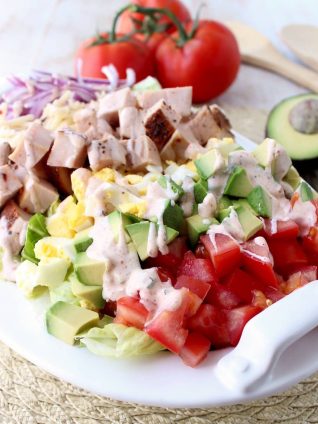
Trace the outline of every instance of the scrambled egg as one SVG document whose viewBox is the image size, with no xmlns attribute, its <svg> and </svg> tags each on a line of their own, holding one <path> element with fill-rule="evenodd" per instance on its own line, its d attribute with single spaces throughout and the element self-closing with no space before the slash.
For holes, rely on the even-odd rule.
<svg viewBox="0 0 318 424">
<path fill-rule="evenodd" d="M 114 170 L 111 168 L 103 168 L 103 169 L 94 173 L 93 172 L 93 176 L 105 182 L 109 182 L 110 183 L 115 182 L 116 178 L 116 174 Z"/>
<path fill-rule="evenodd" d="M 36 258 L 40 260 L 44 260 L 47 258 L 59 258 L 66 259 L 67 262 L 70 263 L 75 260 L 76 252 L 72 240 L 68 238 L 56 237 L 45 237 L 38 241 L 35 245 L 34 251 Z"/>
<path fill-rule="evenodd" d="M 143 202 L 135 203 L 129 202 L 120 204 L 118 205 L 118 209 L 123 213 L 128 213 L 136 216 L 140 218 L 142 218 L 144 215 L 146 211 L 147 207 L 147 203 L 145 201 L 141 201 Z"/>
</svg>

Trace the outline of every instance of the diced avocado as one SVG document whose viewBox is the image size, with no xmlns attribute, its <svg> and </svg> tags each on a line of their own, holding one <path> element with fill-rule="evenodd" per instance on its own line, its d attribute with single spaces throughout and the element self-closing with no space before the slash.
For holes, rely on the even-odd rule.
<svg viewBox="0 0 318 424">
<path fill-rule="evenodd" d="M 245 198 L 252 191 L 253 187 L 250 181 L 244 168 L 238 166 L 234 168 L 228 179 L 226 186 L 224 190 L 224 194 L 236 197 L 241 197 Z"/>
<path fill-rule="evenodd" d="M 222 196 L 218 201 L 218 210 L 226 209 L 232 205 L 232 200 L 230 199 L 226 196 Z"/>
<path fill-rule="evenodd" d="M 103 290 L 102 286 L 90 286 L 82 284 L 74 274 L 70 279 L 71 283 L 71 288 L 74 295 L 79 298 L 87 301 L 92 304 L 93 308 L 100 309 L 104 307 L 105 301 L 102 296 L 102 290 Z"/>
<path fill-rule="evenodd" d="M 228 208 L 220 210 L 217 215 L 217 219 L 221 222 L 230 215 L 231 212 L 233 208 L 233 206 L 229 206 Z"/>
<path fill-rule="evenodd" d="M 267 136 L 274 139 L 285 148 L 291 159 L 296 160 L 313 159 L 318 157 L 318 94 L 308 93 L 290 97 L 284 100 L 274 107 L 270 113 L 267 121 L 266 132 Z M 313 165 L 316 167 L 316 163 Z"/>
<path fill-rule="evenodd" d="M 123 213 L 116 210 L 112 212 L 108 215 L 109 224 L 110 223 L 111 225 L 113 230 L 113 234 L 116 240 L 118 237 L 121 226 L 125 229 L 127 225 L 129 225 L 133 223 L 134 222 L 130 217 Z M 125 230 L 125 233 L 126 241 L 129 241 L 129 237 Z"/>
<path fill-rule="evenodd" d="M 314 192 L 310 185 L 304 181 L 302 181 L 299 187 L 299 191 L 301 199 L 303 202 L 313 200 L 315 196 L 314 197 Z"/>
<path fill-rule="evenodd" d="M 234 200 L 233 201 L 233 205 L 235 209 L 241 206 L 248 209 L 248 210 L 256 216 L 257 216 L 257 212 L 253 209 L 246 199 L 242 198 Z"/>
<path fill-rule="evenodd" d="M 208 192 L 208 184 L 207 180 L 200 179 L 194 186 L 194 194 L 196 203 L 202 203 Z"/>
<path fill-rule="evenodd" d="M 137 223 L 142 221 L 142 218 L 140 218 L 137 216 L 130 213 L 125 213 L 125 216 L 131 220 L 131 223 Z"/>
<path fill-rule="evenodd" d="M 156 78 L 149 76 L 137 83 L 133 86 L 132 90 L 136 92 L 155 91 L 159 90 L 162 88 L 159 82 Z"/>
<path fill-rule="evenodd" d="M 135 247 L 141 260 L 143 261 L 148 258 L 147 246 L 148 240 L 148 236 L 150 227 L 150 223 L 144 220 L 143 222 L 132 224 L 126 227 L 128 232 Z M 166 226 L 165 226 L 167 242 L 168 245 L 172 241 L 177 237 L 179 233 L 175 230 Z M 156 225 L 157 229 L 158 231 L 158 225 Z"/>
<path fill-rule="evenodd" d="M 99 261 L 89 258 L 85 252 L 81 252 L 83 253 L 78 253 L 75 259 L 74 264 L 74 270 L 77 277 L 81 283 L 86 285 L 93 286 L 97 286 L 97 285 L 101 286 L 103 283 L 103 276 L 106 270 L 106 262 Z"/>
<path fill-rule="evenodd" d="M 183 189 L 180 185 L 176 183 L 170 178 L 166 176 L 161 175 L 158 179 L 157 181 L 159 185 L 165 189 L 167 189 L 169 183 L 173 192 L 175 192 L 178 196 L 178 198 L 182 196 L 184 194 L 184 190 Z"/>
<path fill-rule="evenodd" d="M 98 313 L 92 311 L 78 306 L 61 301 L 59 301 L 51 306 L 46 313 L 46 324 L 48 333 L 71 345 L 74 344 L 74 337 L 81 332 L 97 325 L 99 318 Z"/>
<path fill-rule="evenodd" d="M 38 285 L 46 286 L 50 288 L 54 288 L 64 282 L 69 266 L 69 262 L 65 259 L 59 258 L 47 258 L 41 260 L 38 265 L 37 272 L 37 276 L 36 280 Z"/>
<path fill-rule="evenodd" d="M 212 149 L 194 161 L 196 167 L 199 175 L 202 179 L 207 179 L 213 175 L 217 170 L 222 169 L 225 165 L 224 159 L 220 153 L 217 149 Z"/>
<path fill-rule="evenodd" d="M 199 239 L 200 235 L 206 233 L 211 224 L 217 224 L 218 222 L 216 219 L 212 218 L 203 218 L 199 215 L 196 215 L 186 218 L 188 234 L 188 236 L 192 245 L 196 245 Z"/>
<path fill-rule="evenodd" d="M 79 305 L 79 298 L 75 297 L 72 291 L 70 281 L 65 281 L 54 289 L 50 289 L 49 292 L 50 296 L 51 304 L 53 304 L 59 301 L 65 301 L 66 303 L 75 304 Z"/>
<path fill-rule="evenodd" d="M 193 205 L 192 211 L 192 215 L 194 215 L 198 214 L 198 205 L 199 204 L 195 203 Z"/>
<path fill-rule="evenodd" d="M 265 168 L 271 166 L 273 158 L 273 156 L 272 152 L 275 145 L 275 141 L 271 139 L 267 138 L 262 142 L 262 143 L 258 145 L 252 153 L 255 158 L 259 164 L 260 165 Z"/>
<path fill-rule="evenodd" d="M 250 205 L 258 215 L 263 217 L 270 218 L 272 215 L 272 203 L 271 198 L 267 191 L 262 187 L 260 186 L 256 186 L 249 194 L 247 198 L 247 200 Z"/>
<path fill-rule="evenodd" d="M 87 228 L 87 229 L 80 231 L 82 232 L 77 233 L 75 237 L 74 238 L 74 246 L 77 253 L 85 252 L 91 244 L 92 244 L 93 240 L 89 235 L 91 228 Z"/>
<path fill-rule="evenodd" d="M 295 168 L 294 166 L 291 166 L 283 180 L 285 182 L 289 184 L 293 189 L 294 190 L 296 190 L 299 185 L 300 185 L 301 179 L 298 172 Z"/>
<path fill-rule="evenodd" d="M 169 200 L 163 214 L 163 222 L 166 226 L 174 229 L 179 232 L 180 232 L 181 229 L 184 221 L 184 215 L 183 210 L 180 206 L 176 204 L 172 205 L 170 201 Z"/>
<path fill-rule="evenodd" d="M 246 241 L 248 239 L 251 237 L 257 233 L 257 232 L 263 228 L 263 224 L 261 220 L 248 210 L 241 206 L 240 206 L 235 210 L 237 214 L 244 233 L 244 237 Z"/>
</svg>

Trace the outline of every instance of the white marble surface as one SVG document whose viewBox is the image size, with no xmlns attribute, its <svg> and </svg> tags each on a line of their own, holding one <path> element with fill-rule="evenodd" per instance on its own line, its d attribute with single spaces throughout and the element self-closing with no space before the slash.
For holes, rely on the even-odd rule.
<svg viewBox="0 0 318 424">
<path fill-rule="evenodd" d="M 31 67 L 67 73 L 73 73 L 73 55 L 76 48 L 82 40 L 100 30 L 109 29 L 111 18 L 115 10 L 128 1 L 124 0 L 0 0 L 0 76 L 12 72 L 27 72 Z M 289 23 L 318 23 L 318 5 L 316 0 L 206 0 L 205 16 L 223 21 L 228 20 L 239 20 L 254 26 L 268 36 L 280 50 L 295 60 L 279 39 L 279 31 L 282 26 Z M 243 107 L 252 107 L 268 110 L 276 103 L 285 97 L 305 91 L 303 88 L 299 87 L 279 76 L 274 75 L 268 72 L 243 65 L 237 79 L 228 92 L 218 99 L 221 104 Z M 202 0 L 184 0 L 190 7 L 193 15 Z"/>
</svg>

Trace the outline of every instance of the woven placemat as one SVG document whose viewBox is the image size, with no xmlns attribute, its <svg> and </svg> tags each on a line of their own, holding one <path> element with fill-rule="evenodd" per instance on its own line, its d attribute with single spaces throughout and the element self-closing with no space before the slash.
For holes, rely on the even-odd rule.
<svg viewBox="0 0 318 424">
<path fill-rule="evenodd" d="M 55 378 L 17 355 L 4 344 L 0 343 L 0 424 L 136 424 L 199 424 L 210 423 L 227 424 L 282 423 L 293 424 L 318 423 L 318 374 L 295 386 L 287 392 L 262 400 L 243 405 L 237 405 L 218 408 L 198 409 L 167 409 L 137 405 L 118 401 L 93 395 Z M 239 110 L 222 105 L 229 115 L 235 128 L 243 134 L 258 142 L 262 139 L 266 117 L 266 113 L 261 111 Z"/>
</svg>

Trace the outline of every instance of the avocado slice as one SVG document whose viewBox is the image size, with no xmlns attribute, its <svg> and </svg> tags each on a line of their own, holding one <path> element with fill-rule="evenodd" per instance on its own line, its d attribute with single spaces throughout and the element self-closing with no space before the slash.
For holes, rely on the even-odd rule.
<svg viewBox="0 0 318 424">
<path fill-rule="evenodd" d="M 256 186 L 249 194 L 247 198 L 247 200 L 249 204 L 254 210 L 257 214 L 258 215 L 266 218 L 270 218 L 272 215 L 272 202 L 270 196 L 264 188 L 260 186 Z"/>
<path fill-rule="evenodd" d="M 48 288 L 53 289 L 59 285 L 64 282 L 69 266 L 69 262 L 65 259 L 61 258 L 49 258 L 44 260 L 42 259 L 39 263 L 37 269 L 37 278 L 36 280 L 38 285 L 50 287 Z"/>
<path fill-rule="evenodd" d="M 74 246 L 77 253 L 85 252 L 88 248 L 93 242 L 93 240 L 89 235 L 91 228 L 87 228 L 87 229 L 80 231 L 82 232 L 77 233 L 75 237 L 74 238 Z"/>
<path fill-rule="evenodd" d="M 178 196 L 179 199 L 184 193 L 184 191 L 180 184 L 175 183 L 171 178 L 161 175 L 158 179 L 157 181 L 159 185 L 165 189 L 167 189 L 169 183 L 171 188 Z"/>
<path fill-rule="evenodd" d="M 94 308 L 99 309 L 103 308 L 105 301 L 102 296 L 102 290 L 103 290 L 102 286 L 89 286 L 81 283 L 75 275 L 70 276 L 71 287 L 72 293 L 78 298 L 82 300 L 86 300 L 94 306 Z"/>
<path fill-rule="evenodd" d="M 107 216 L 110 224 L 111 224 L 115 241 L 117 241 L 119 233 L 121 226 L 125 229 L 127 225 L 133 224 L 134 220 L 126 214 L 123 213 L 116 210 L 112 212 Z M 126 242 L 130 240 L 128 233 L 125 230 L 125 236 Z"/>
<path fill-rule="evenodd" d="M 217 215 L 217 219 L 221 222 L 230 215 L 231 212 L 233 208 L 233 205 L 221 210 Z"/>
<path fill-rule="evenodd" d="M 94 285 L 102 286 L 103 282 L 103 276 L 106 270 L 106 262 L 99 261 L 89 258 L 85 252 L 81 252 L 83 253 L 78 253 L 75 259 L 74 264 L 74 270 L 77 277 L 82 284 L 90 286 L 96 286 Z"/>
<path fill-rule="evenodd" d="M 263 228 L 263 224 L 261 220 L 254 215 L 249 209 L 242 207 L 244 206 L 240 206 L 235 210 L 236 212 L 239 220 L 243 230 L 244 234 L 244 239 L 247 240 L 254 235 L 260 230 Z"/>
<path fill-rule="evenodd" d="M 233 202 L 232 202 L 235 209 L 241 206 L 247 209 L 256 216 L 257 216 L 257 212 L 253 209 L 247 200 L 248 199 L 241 198 L 239 199 L 233 200 Z"/>
<path fill-rule="evenodd" d="M 267 137 L 261 144 L 257 146 L 255 150 L 252 152 L 259 164 L 265 168 L 269 167 L 274 178 L 279 181 L 286 175 L 291 165 L 291 160 L 288 156 L 285 150 L 280 146 L 273 140 Z"/>
<path fill-rule="evenodd" d="M 287 98 L 273 108 L 269 115 L 266 128 L 266 132 L 267 136 L 274 139 L 285 148 L 291 159 L 296 160 L 312 159 L 318 157 L 318 94 L 308 93 Z"/>
<path fill-rule="evenodd" d="M 145 221 L 138 223 L 129 225 L 126 227 L 128 232 L 141 260 L 143 261 L 148 258 L 147 245 L 150 226 L 150 222 Z M 167 244 L 174 240 L 178 235 L 178 231 L 177 231 L 172 228 L 165 226 L 167 239 Z M 157 229 L 158 231 L 158 225 L 156 225 Z"/>
<path fill-rule="evenodd" d="M 208 192 L 208 184 L 207 180 L 200 179 L 199 181 L 195 183 L 194 188 L 195 203 L 202 203 Z"/>
<path fill-rule="evenodd" d="M 194 161 L 196 167 L 199 175 L 202 179 L 207 179 L 213 175 L 217 170 L 221 169 L 225 166 L 225 162 L 220 152 L 216 149 L 212 149 Z"/>
<path fill-rule="evenodd" d="M 293 189 L 294 190 L 296 190 L 300 184 L 301 180 L 301 179 L 298 172 L 294 166 L 291 166 L 288 171 L 283 180 L 285 182 L 289 184 Z"/>
<path fill-rule="evenodd" d="M 234 168 L 234 169 L 230 175 L 224 190 L 224 194 L 236 197 L 241 197 L 245 198 L 252 191 L 253 187 L 247 175 L 246 170 L 242 167 L 238 166 Z"/>
<path fill-rule="evenodd" d="M 175 229 L 176 231 L 180 232 L 184 222 L 184 215 L 183 210 L 180 206 L 176 204 L 172 205 L 171 201 L 168 201 L 165 209 L 163 213 L 163 221 L 166 226 Z"/>
<path fill-rule="evenodd" d="M 197 243 L 201 234 L 205 234 L 209 228 L 211 224 L 218 224 L 217 220 L 213 218 L 203 218 L 199 215 L 193 215 L 193 216 L 186 218 L 187 227 L 188 235 L 189 238 L 192 246 L 195 246 Z"/>
<path fill-rule="evenodd" d="M 58 301 L 49 308 L 46 314 L 46 325 L 48 333 L 71 345 L 74 344 L 74 337 L 81 332 L 97 325 L 99 318 L 98 313 L 92 311 L 78 306 L 61 301 Z"/>
<path fill-rule="evenodd" d="M 302 181 L 299 187 L 299 191 L 301 199 L 304 202 L 312 200 L 315 198 L 315 193 L 308 183 L 307 183 L 304 181 Z"/>
</svg>

